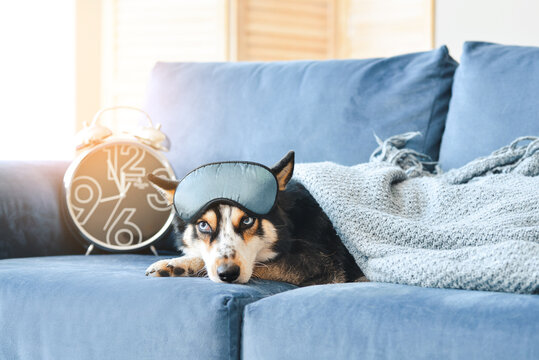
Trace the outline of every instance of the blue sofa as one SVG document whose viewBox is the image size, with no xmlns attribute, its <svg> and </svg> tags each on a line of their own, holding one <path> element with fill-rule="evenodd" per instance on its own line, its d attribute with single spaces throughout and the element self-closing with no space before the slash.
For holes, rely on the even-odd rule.
<svg viewBox="0 0 539 360">
<path fill-rule="evenodd" d="M 0 359 L 329 359 L 539 359 L 539 296 L 489 292 L 427 288 L 385 283 L 350 283 L 297 288 L 290 284 L 257 280 L 245 285 L 213 283 L 206 278 L 153 278 L 143 276 L 147 266 L 158 259 L 149 253 L 114 255 L 95 253 L 87 257 L 63 219 L 61 181 L 68 164 L 61 162 L 1 162 L 0 167 L 0 287 Z M 473 158 L 484 155 L 522 135 L 539 135 L 539 49 L 472 42 L 466 43 L 460 65 L 455 62 L 444 47 L 431 51 L 383 59 L 257 63 L 158 63 L 154 69 L 148 91 L 147 110 L 170 137 L 173 147 L 168 156 L 178 177 L 202 163 L 219 160 L 243 159 L 272 164 L 290 149 L 296 150 L 297 162 L 333 161 L 348 165 L 366 161 L 376 145 L 373 133 L 382 138 L 409 131 L 419 131 L 424 135 L 412 141 L 410 146 L 433 157 L 446 171 Z M 170 235 L 162 239 L 157 248 L 164 258 L 175 254 Z"/>
</svg>

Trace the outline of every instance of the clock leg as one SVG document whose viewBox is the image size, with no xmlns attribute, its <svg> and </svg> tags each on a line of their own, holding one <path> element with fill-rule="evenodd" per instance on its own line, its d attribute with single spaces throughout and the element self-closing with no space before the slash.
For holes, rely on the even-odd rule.
<svg viewBox="0 0 539 360">
<path fill-rule="evenodd" d="M 90 244 L 88 247 L 86 252 L 85 255 L 86 256 L 91 255 L 89 254 L 93 251 L 94 247 L 94 244 Z"/>
</svg>

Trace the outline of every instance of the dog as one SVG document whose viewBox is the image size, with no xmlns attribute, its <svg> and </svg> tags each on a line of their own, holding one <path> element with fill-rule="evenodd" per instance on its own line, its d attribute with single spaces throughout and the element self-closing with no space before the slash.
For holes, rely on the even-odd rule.
<svg viewBox="0 0 539 360">
<path fill-rule="evenodd" d="M 214 202 L 206 208 L 194 219 L 186 222 L 176 216 L 174 222 L 174 231 L 185 256 L 157 261 L 148 267 L 145 275 L 158 277 L 181 276 L 208 276 L 213 282 L 246 284 L 251 278 L 287 282 L 298 286 L 363 281 L 368 281 L 340 239 L 327 216 L 304 186 L 292 179 L 294 167 L 294 154 L 292 150 L 270 170 L 277 180 L 278 189 L 274 206 L 266 215 L 258 216 L 243 208 L 228 202 Z M 174 195 L 179 182 L 149 175 L 149 180 L 166 196 L 169 203 L 173 203 Z"/>
</svg>

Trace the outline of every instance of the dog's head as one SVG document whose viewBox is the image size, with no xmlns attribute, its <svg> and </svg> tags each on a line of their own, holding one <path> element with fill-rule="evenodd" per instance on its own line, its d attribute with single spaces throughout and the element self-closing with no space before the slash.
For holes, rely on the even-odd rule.
<svg viewBox="0 0 539 360">
<path fill-rule="evenodd" d="M 279 235 L 278 228 L 283 226 L 277 220 L 279 209 L 276 205 L 267 215 L 257 216 L 244 209 L 227 202 L 215 201 L 200 214 L 187 222 L 176 219 L 182 223 L 184 252 L 188 255 L 201 257 L 204 261 L 209 278 L 215 282 L 244 283 L 248 282 L 256 265 L 273 259 L 279 254 L 276 245 Z M 277 179 L 278 189 L 277 198 L 286 187 L 293 174 L 294 164 L 294 153 L 291 151 L 280 161 L 270 169 Z M 174 194 L 180 182 L 168 180 L 154 176 L 150 176 L 150 181 L 159 188 L 171 205 L 174 200 Z"/>
</svg>

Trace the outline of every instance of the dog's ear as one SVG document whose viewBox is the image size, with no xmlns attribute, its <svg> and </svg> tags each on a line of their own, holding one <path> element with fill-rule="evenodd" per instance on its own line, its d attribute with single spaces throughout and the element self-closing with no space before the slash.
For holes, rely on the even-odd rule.
<svg viewBox="0 0 539 360">
<path fill-rule="evenodd" d="M 148 179 L 153 186 L 162 194 L 167 201 L 169 205 L 172 205 L 174 200 L 174 194 L 179 183 L 179 181 L 167 179 L 167 178 L 160 177 L 150 173 L 148 175 Z"/>
<path fill-rule="evenodd" d="M 294 151 L 289 151 L 280 161 L 271 168 L 272 173 L 276 176 L 277 180 L 278 180 L 279 190 L 285 190 L 287 184 L 291 178 L 293 174 L 294 166 L 294 158 L 295 156 Z"/>
</svg>

